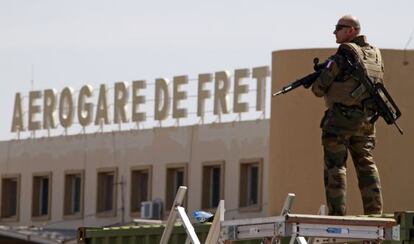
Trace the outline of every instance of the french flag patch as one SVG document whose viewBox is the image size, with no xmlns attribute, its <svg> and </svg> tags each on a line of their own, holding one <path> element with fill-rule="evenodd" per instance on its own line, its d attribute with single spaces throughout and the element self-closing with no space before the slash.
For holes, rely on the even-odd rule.
<svg viewBox="0 0 414 244">
<path fill-rule="evenodd" d="M 327 63 L 326 68 L 329 69 L 332 67 L 334 61 L 329 59 Z"/>
</svg>

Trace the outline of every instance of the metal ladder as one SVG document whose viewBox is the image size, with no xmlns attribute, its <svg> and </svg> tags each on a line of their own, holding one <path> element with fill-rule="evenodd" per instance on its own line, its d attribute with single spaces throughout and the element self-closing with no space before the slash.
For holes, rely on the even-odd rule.
<svg viewBox="0 0 414 244">
<path fill-rule="evenodd" d="M 178 218 L 181 218 L 184 227 L 187 234 L 186 244 L 190 244 L 191 243 L 196 244 L 200 244 L 200 240 L 199 240 L 191 223 L 185 211 L 184 207 L 182 207 L 183 200 L 187 190 L 187 187 L 181 185 L 178 190 L 170 212 L 168 217 L 166 226 L 161 237 L 160 244 L 167 244 L 169 240 L 175 223 Z M 220 232 L 220 224 L 224 219 L 224 200 L 220 200 L 218 207 L 208 234 L 205 243 L 217 243 L 219 238 Z"/>
</svg>

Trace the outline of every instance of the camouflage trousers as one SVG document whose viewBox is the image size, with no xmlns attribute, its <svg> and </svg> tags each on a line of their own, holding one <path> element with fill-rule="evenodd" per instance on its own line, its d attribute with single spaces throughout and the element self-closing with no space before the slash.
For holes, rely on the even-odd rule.
<svg viewBox="0 0 414 244">
<path fill-rule="evenodd" d="M 379 175 L 377 168 L 374 161 L 372 152 L 375 146 L 375 136 L 359 136 L 337 135 L 323 131 L 322 142 L 324 149 L 324 180 L 326 197 L 329 210 L 329 215 L 346 215 L 346 163 L 349 151 L 354 164 L 358 180 L 358 185 L 361 193 L 364 211 L 364 214 L 382 214 L 382 196 Z"/>
</svg>

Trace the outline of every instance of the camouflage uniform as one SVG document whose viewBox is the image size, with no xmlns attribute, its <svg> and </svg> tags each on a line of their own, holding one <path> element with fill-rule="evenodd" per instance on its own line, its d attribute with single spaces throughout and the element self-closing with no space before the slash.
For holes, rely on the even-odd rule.
<svg viewBox="0 0 414 244">
<path fill-rule="evenodd" d="M 358 183 L 362 198 L 364 210 L 364 214 L 382 214 L 382 195 L 379 174 L 373 158 L 372 152 L 375 146 L 375 129 L 374 122 L 370 121 L 372 115 L 369 104 L 369 94 L 365 91 L 356 96 L 355 92 L 361 84 L 350 74 L 348 61 L 353 62 L 360 61 L 357 53 L 346 45 L 342 44 L 335 55 L 329 58 L 325 67 L 312 87 L 313 93 L 319 97 L 323 96 L 326 103 L 327 109 L 321 122 L 322 134 L 322 143 L 324 150 L 324 180 L 326 197 L 330 215 L 346 215 L 346 209 L 345 201 L 346 195 L 346 162 L 349 150 L 355 167 L 358 179 Z M 375 49 L 368 44 L 364 36 L 358 36 L 352 42 L 358 45 L 357 47 L 369 51 Z M 379 51 L 372 67 L 378 71 L 381 78 L 383 74 L 383 66 Z"/>
</svg>

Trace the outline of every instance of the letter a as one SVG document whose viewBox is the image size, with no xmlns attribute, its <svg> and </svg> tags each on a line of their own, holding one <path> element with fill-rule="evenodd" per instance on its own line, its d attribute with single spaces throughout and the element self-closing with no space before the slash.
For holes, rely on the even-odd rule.
<svg viewBox="0 0 414 244">
<path fill-rule="evenodd" d="M 21 98 L 20 93 L 16 93 L 15 97 L 14 110 L 12 119 L 12 123 L 11 132 L 22 131 L 24 131 L 23 123 L 23 119 L 21 103 Z"/>
</svg>

